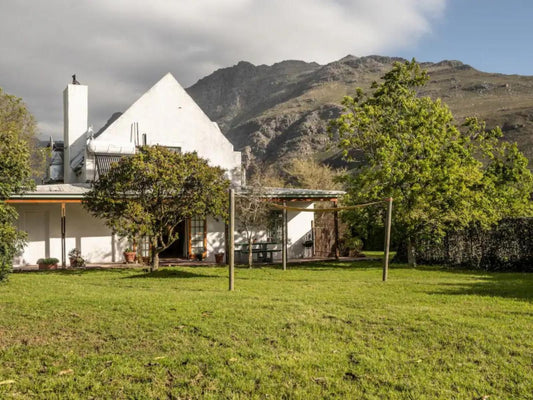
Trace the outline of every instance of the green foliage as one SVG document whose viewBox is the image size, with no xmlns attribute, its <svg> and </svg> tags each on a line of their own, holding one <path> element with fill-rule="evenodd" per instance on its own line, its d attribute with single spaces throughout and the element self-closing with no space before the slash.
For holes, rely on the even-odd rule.
<svg viewBox="0 0 533 400">
<path fill-rule="evenodd" d="M 56 264 L 60 261 L 56 258 L 41 258 L 37 260 L 37 264 L 41 264 L 52 265 Z"/>
<path fill-rule="evenodd" d="M 338 178 L 345 173 L 344 169 L 337 170 L 327 165 L 322 164 L 310 157 L 308 158 L 297 158 L 290 160 L 284 168 L 284 171 L 287 177 L 287 181 L 288 185 L 298 188 L 318 189 L 325 190 L 335 190 L 342 189 L 342 184 L 340 183 Z"/>
<path fill-rule="evenodd" d="M 19 232 L 16 227 L 17 214 L 14 208 L 0 201 L 0 282 L 7 278 L 12 269 L 13 258 L 18 251 L 20 251 L 24 243 L 25 236 L 24 232 Z"/>
<path fill-rule="evenodd" d="M 256 162 L 251 164 L 248 169 L 249 175 L 249 184 L 264 187 L 287 187 L 328 190 L 335 190 L 342 189 L 342 185 L 340 177 L 347 171 L 344 168 L 336 169 L 326 164 L 322 164 L 310 156 L 306 158 L 294 158 L 282 163 L 270 164 Z"/>
<path fill-rule="evenodd" d="M 0 281 L 6 278 L 12 267 L 12 259 L 23 243 L 25 235 L 17 230 L 15 226 L 17 215 L 16 211 L 4 202 L 14 193 L 18 193 L 27 188 L 31 188 L 34 184 L 31 179 L 30 152 L 30 142 L 34 140 L 35 128 L 34 120 L 21 99 L 7 94 L 0 89 Z"/>
<path fill-rule="evenodd" d="M 70 262 L 70 266 L 76 268 L 82 268 L 86 266 L 86 261 L 83 257 L 80 250 L 76 248 L 73 248 L 68 254 L 69 260 Z"/>
<path fill-rule="evenodd" d="M 418 96 L 416 89 L 428 81 L 427 73 L 414 61 L 397 64 L 383 78 L 383 83 L 373 85 L 374 92 L 368 95 L 358 88 L 354 97 L 344 97 L 345 113 L 330 123 L 331 133 L 338 135 L 339 145 L 348 160 L 351 151 L 362 150 L 366 158 L 365 163 L 345 179 L 348 192 L 347 203 L 353 204 L 390 197 L 394 198 L 393 226 L 397 236 L 408 240 L 413 247 L 419 239 L 440 239 L 448 230 L 465 228 L 475 221 L 486 228 L 504 216 L 531 213 L 529 197 L 533 189 L 531 175 L 527 167 L 527 161 L 514 145 L 499 141 L 500 130 L 485 131 L 484 126 L 473 119 L 468 119 L 462 133 L 447 106 L 440 101 Z M 373 225 L 368 209 L 352 213 L 351 218 L 361 225 Z"/>
<path fill-rule="evenodd" d="M 533 191 L 533 176 L 528 167 L 528 160 L 519 150 L 516 143 L 511 143 L 501 140 L 503 134 L 500 127 L 487 131 L 485 123 L 475 118 L 467 118 L 464 124 L 468 135 L 472 140 L 472 146 L 469 150 L 483 163 L 483 190 L 492 203 L 493 211 L 498 219 L 509 217 L 533 216 L 533 204 L 530 199 Z"/>
<path fill-rule="evenodd" d="M 135 156 L 124 157 L 111 168 L 109 172 L 94 183 L 94 187 L 86 196 L 83 204 L 88 211 L 97 217 L 104 218 L 108 226 L 121 236 L 133 239 L 143 236 L 151 237 L 152 248 L 152 266 L 155 270 L 158 266 L 158 254 L 178 239 L 177 224 L 194 217 L 225 216 L 227 204 L 226 192 L 229 184 L 221 168 L 209 166 L 207 161 L 192 153 L 179 154 L 159 146 L 141 147 Z"/>
<path fill-rule="evenodd" d="M 5 200 L 13 193 L 17 193 L 28 187 L 32 187 L 33 183 L 31 179 L 30 158 L 30 150 L 29 143 L 33 138 L 35 134 L 35 123 L 33 118 L 20 98 L 7 94 L 0 89 L 0 200 Z"/>
</svg>

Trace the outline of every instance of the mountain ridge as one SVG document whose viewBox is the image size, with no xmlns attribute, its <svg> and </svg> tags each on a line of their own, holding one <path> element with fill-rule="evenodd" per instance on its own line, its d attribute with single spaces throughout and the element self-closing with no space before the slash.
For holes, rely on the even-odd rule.
<svg viewBox="0 0 533 400">
<path fill-rule="evenodd" d="M 353 93 L 358 86 L 368 90 L 373 81 L 377 81 L 392 68 L 394 61 L 405 62 L 403 58 L 374 55 L 361 57 L 348 55 L 340 59 L 324 65 L 296 60 L 286 60 L 270 65 L 257 65 L 242 61 L 233 66 L 220 69 L 201 79 L 186 90 L 213 121 L 217 122 L 223 132 L 239 151 L 243 151 L 245 164 L 258 160 L 268 163 L 276 163 L 292 158 L 319 154 L 325 157 L 333 152 L 328 148 L 331 144 L 327 131 L 327 120 L 338 116 L 342 111 L 341 102 L 344 96 Z M 497 125 L 502 128 L 507 140 L 516 141 L 529 160 L 533 160 L 533 76 L 508 75 L 482 72 L 457 60 L 443 60 L 436 63 L 422 62 L 421 66 L 428 71 L 430 78 L 428 84 L 419 90 L 419 95 L 440 98 L 449 106 L 458 122 L 469 116 L 476 116 L 486 121 L 488 129 Z"/>
</svg>

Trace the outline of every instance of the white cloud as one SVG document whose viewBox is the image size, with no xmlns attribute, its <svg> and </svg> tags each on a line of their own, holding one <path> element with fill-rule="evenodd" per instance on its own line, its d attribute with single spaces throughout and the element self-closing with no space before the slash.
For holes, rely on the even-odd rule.
<svg viewBox="0 0 533 400">
<path fill-rule="evenodd" d="M 2 0 L 3 21 L 0 25 L 0 47 L 3 53 L 0 68 L 0 84 L 5 90 L 23 97 L 36 117 L 44 134 L 61 135 L 61 92 L 73 73 L 77 73 L 80 81 L 89 85 L 91 119 L 97 129 L 113 111 L 124 110 L 132 101 L 165 73 L 171 71 L 185 87 L 216 69 L 232 65 L 241 60 L 270 64 L 287 58 L 326 63 L 347 55 L 388 54 L 413 46 L 422 36 L 430 32 L 432 22 L 442 16 L 447 0 L 201 0 L 179 1 L 102 0 L 67 2 L 60 0 L 27 3 L 14 0 Z"/>
</svg>

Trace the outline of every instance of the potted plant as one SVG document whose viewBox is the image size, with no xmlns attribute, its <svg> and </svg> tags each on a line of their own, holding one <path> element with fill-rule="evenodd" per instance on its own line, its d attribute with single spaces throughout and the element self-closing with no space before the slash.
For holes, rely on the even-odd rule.
<svg viewBox="0 0 533 400">
<path fill-rule="evenodd" d="M 82 257 L 81 252 L 79 249 L 73 248 L 68 254 L 70 263 L 70 267 L 75 268 L 82 268 L 86 266 L 86 262 L 84 258 Z"/>
<path fill-rule="evenodd" d="M 216 263 L 220 265 L 224 263 L 224 253 L 222 252 L 217 252 L 219 253 L 215 253 L 215 259 Z"/>
<path fill-rule="evenodd" d="M 59 261 L 57 258 L 41 258 L 37 261 L 38 267 L 39 265 L 39 270 L 46 270 L 57 269 L 57 265 Z"/>
<path fill-rule="evenodd" d="M 129 248 L 126 248 L 123 254 L 125 259 L 126 263 L 134 263 L 136 259 L 136 250 L 135 252 L 132 248 L 128 247 Z"/>
</svg>

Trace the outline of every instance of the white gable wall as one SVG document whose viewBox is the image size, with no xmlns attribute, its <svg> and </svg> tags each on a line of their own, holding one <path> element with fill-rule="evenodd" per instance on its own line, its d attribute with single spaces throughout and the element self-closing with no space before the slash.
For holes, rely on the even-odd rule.
<svg viewBox="0 0 533 400">
<path fill-rule="evenodd" d="M 139 140 L 142 145 L 142 133 L 146 134 L 147 144 L 180 147 L 183 153 L 196 151 L 200 157 L 208 159 L 211 165 L 221 167 L 231 172 L 236 169 L 240 172 L 231 177 L 233 181 L 240 179 L 241 154 L 233 150 L 233 146 L 223 134 L 215 123 L 210 120 L 170 73 L 165 76 L 141 97 L 100 135 L 94 140 L 103 142 L 122 143 L 126 142 L 135 143 L 136 138 L 132 134 L 132 127 L 138 123 Z"/>
</svg>

